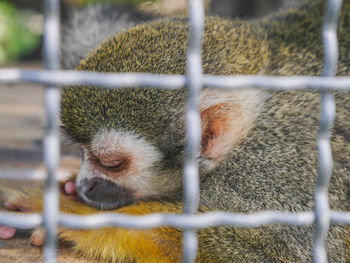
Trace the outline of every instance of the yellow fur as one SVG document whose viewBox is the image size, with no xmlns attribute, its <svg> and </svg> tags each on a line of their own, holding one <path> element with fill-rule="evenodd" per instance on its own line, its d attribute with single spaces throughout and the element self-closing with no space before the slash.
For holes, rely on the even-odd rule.
<svg viewBox="0 0 350 263">
<path fill-rule="evenodd" d="M 115 228 L 109 227 L 95 230 L 68 230 L 60 231 L 59 237 L 65 240 L 70 241 L 74 244 L 74 248 L 87 258 L 95 258 L 98 254 L 98 259 L 115 262 L 176 262 L 180 262 L 180 249 L 181 233 L 173 228 L 165 227 L 147 230 L 132 230 L 120 228 Z M 170 212 L 179 212 L 182 207 L 176 207 L 172 204 L 163 204 L 156 202 L 147 202 L 133 205 L 116 210 L 111 212 L 124 213 L 134 215 L 141 215 L 150 213 L 163 211 Z M 89 213 L 90 207 L 86 207 L 82 204 L 73 203 L 67 200 L 63 203 L 69 205 L 64 208 L 69 208 L 67 212 L 73 212 L 76 208 L 78 213 Z"/>
<path fill-rule="evenodd" d="M 140 262 L 144 263 L 159 262 L 180 262 L 181 256 L 181 232 L 173 228 L 165 227 L 143 230 L 131 230 L 127 229 L 110 227 L 92 230 L 72 230 L 60 227 L 58 235 L 60 239 L 71 242 L 74 250 L 79 254 L 87 258 L 100 260 L 108 262 Z M 41 191 L 24 189 L 20 191 L 14 190 L 2 190 L 5 197 L 11 204 L 19 207 L 31 212 L 40 212 L 42 206 Z M 141 215 L 159 212 L 176 213 L 180 213 L 182 208 L 180 204 L 175 204 L 155 202 L 145 202 L 132 205 L 111 211 L 112 212 L 134 215 Z M 97 210 L 82 203 L 73 201 L 68 196 L 60 195 L 60 212 L 66 213 L 83 214 L 101 213 L 101 211 Z M 40 239 L 43 238 L 42 229 L 37 229 L 33 234 L 31 239 L 34 244 L 38 244 L 42 243 Z"/>
</svg>

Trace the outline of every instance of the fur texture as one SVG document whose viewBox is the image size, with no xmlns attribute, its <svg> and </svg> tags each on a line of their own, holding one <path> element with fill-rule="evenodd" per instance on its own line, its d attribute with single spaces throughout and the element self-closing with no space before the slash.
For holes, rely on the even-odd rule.
<svg viewBox="0 0 350 263">
<path fill-rule="evenodd" d="M 204 91 L 200 105 L 204 135 L 202 143 L 200 175 L 201 179 L 200 211 L 224 210 L 233 212 L 248 213 L 267 209 L 296 212 L 313 210 L 313 192 L 317 171 L 316 135 L 318 127 L 319 94 L 309 91 L 267 92 L 263 95 L 253 91 L 248 93 L 244 90 L 222 95 Z M 74 87 L 63 90 L 61 118 L 67 132 L 75 141 L 88 146 L 101 130 L 118 130 L 131 131 L 154 146 L 163 158 L 153 165 L 160 186 L 167 185 L 167 195 L 161 195 L 155 200 L 146 200 L 115 210 L 123 213 L 140 214 L 158 211 L 181 213 L 182 166 L 184 153 L 184 110 L 185 90 L 156 90 L 147 88 L 119 89 L 101 89 L 94 87 Z M 207 74 L 235 75 L 239 74 L 292 75 L 319 75 L 322 67 L 322 50 L 320 34 L 324 5 L 322 0 L 313 1 L 309 0 L 297 8 L 281 12 L 263 20 L 247 22 L 241 20 L 229 21 L 211 17 L 206 19 L 203 47 L 203 71 Z M 105 41 L 76 67 L 80 70 L 111 72 L 144 72 L 168 74 L 185 74 L 185 58 L 188 26 L 185 19 L 166 19 L 128 29 Z M 199 243 L 198 262 L 311 262 L 311 250 L 314 226 L 300 227 L 286 225 L 267 225 L 258 228 L 244 229 L 221 226 L 198 231 Z M 76 250 L 86 256 L 116 262 L 177 262 L 180 258 L 180 246 L 179 232 L 169 227 L 141 232 L 129 230 L 125 231 L 117 228 L 112 230 L 78 231 L 61 229 L 60 237 L 73 243 Z M 350 133 L 350 95 L 345 92 L 336 92 L 337 114 L 331 140 L 333 152 L 334 169 L 329 189 L 329 201 L 332 209 L 348 211 L 349 207 Z M 348 76 L 350 72 L 350 0 L 344 0 L 344 7 L 339 22 L 339 35 L 340 53 L 337 76 Z M 332 225 L 327 240 L 328 262 L 349 262 L 349 229 L 345 226 Z M 62 211 L 85 213 L 97 211 L 71 199 L 61 199 Z M 38 198 L 28 199 L 31 194 L 20 193 L 25 196 L 21 206 L 33 208 Z M 242 129 L 228 129 L 226 125 L 233 127 L 245 123 Z M 232 137 L 225 139 L 232 130 Z"/>
</svg>

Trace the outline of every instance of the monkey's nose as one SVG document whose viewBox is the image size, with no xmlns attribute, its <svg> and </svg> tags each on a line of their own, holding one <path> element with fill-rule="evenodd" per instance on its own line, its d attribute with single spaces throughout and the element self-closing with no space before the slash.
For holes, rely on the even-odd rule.
<svg viewBox="0 0 350 263">
<path fill-rule="evenodd" d="M 100 178 L 94 178 L 90 179 L 86 179 L 82 180 L 81 185 L 81 191 L 86 197 L 90 199 L 94 199 L 96 198 L 98 194 L 98 190 L 103 183 L 104 180 Z"/>
<path fill-rule="evenodd" d="M 92 179 L 94 180 L 89 181 L 87 185 L 86 186 L 85 194 L 91 193 L 96 187 L 98 185 L 98 181 L 97 183 L 96 179 Z"/>
<path fill-rule="evenodd" d="M 94 205 L 100 208 L 102 208 L 96 204 L 103 204 L 103 209 L 112 209 L 129 204 L 135 201 L 134 195 L 134 191 L 132 189 L 128 189 L 118 185 L 108 180 L 97 177 L 89 179 L 83 179 L 79 184 L 77 188 L 78 195 L 86 202 L 90 205 L 89 201 L 94 202 Z"/>
</svg>

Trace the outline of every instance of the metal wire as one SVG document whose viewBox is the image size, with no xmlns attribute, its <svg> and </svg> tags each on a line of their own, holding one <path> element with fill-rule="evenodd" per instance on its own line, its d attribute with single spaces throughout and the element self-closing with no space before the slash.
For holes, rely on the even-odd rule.
<svg viewBox="0 0 350 263">
<path fill-rule="evenodd" d="M 328 194 L 328 187 L 332 172 L 332 156 L 330 140 L 330 136 L 335 116 L 335 103 L 333 95 L 330 91 L 321 91 L 321 103 L 320 128 L 317 140 L 317 144 L 319 164 L 318 169 L 318 176 L 315 187 L 315 219 L 316 226 L 313 247 L 313 260 L 318 263 L 327 263 L 327 253 L 325 243 L 328 233 L 330 225 L 330 216 Z M 327 0 L 327 8 L 322 29 L 322 37 L 324 49 L 324 66 L 322 70 L 322 76 L 334 76 L 336 72 L 338 60 L 337 20 L 341 9 L 342 0 Z"/>
<path fill-rule="evenodd" d="M 84 215 L 60 214 L 58 218 L 59 224 L 65 227 L 77 229 L 96 229 L 94 228 L 117 226 L 125 228 L 145 229 L 163 226 L 170 226 L 185 229 L 197 230 L 203 228 L 222 225 L 229 225 L 237 227 L 255 227 L 268 224 L 291 224 L 300 226 L 311 225 L 314 221 L 314 214 L 312 211 L 300 213 L 292 213 L 277 211 L 265 211 L 251 214 L 234 214 L 226 212 L 210 212 L 198 215 L 190 214 L 177 215 L 173 214 L 157 213 L 141 216 L 135 216 L 123 214 L 109 213 L 102 213 L 91 215 Z M 0 211 L 0 224 L 19 228 L 28 229 L 40 226 L 41 222 L 41 218 L 39 214 L 25 214 L 12 213 Z M 350 218 L 350 213 L 347 213 L 347 218 Z"/>
<path fill-rule="evenodd" d="M 203 0 L 188 0 L 189 24 L 189 38 L 187 52 L 187 60 L 186 67 L 187 71 L 186 80 L 187 88 L 186 117 L 185 121 L 186 133 L 186 142 L 184 166 L 183 180 L 184 192 L 184 206 L 183 210 L 184 214 L 194 214 L 197 210 L 199 203 L 199 175 L 197 158 L 199 152 L 201 137 L 201 128 L 200 117 L 198 108 L 199 94 L 203 86 L 202 73 L 202 40 L 204 28 L 204 13 Z M 183 236 L 183 249 L 182 262 L 190 263 L 195 261 L 198 243 L 196 233 L 191 229 L 184 229 Z"/>
<path fill-rule="evenodd" d="M 46 126 L 44 136 L 44 145 L 43 149 L 45 166 L 47 170 L 47 177 L 45 183 L 43 198 L 43 225 L 45 229 L 45 241 L 43 251 L 43 259 L 45 263 L 52 263 L 56 262 L 56 257 L 57 235 L 59 207 L 58 188 L 56 178 L 56 172 L 59 162 L 59 139 L 58 120 L 60 104 L 60 92 L 57 86 L 49 85 L 45 89 Z M 60 54 L 59 50 L 60 36 L 59 0 L 44 0 L 44 29 L 43 50 L 44 64 L 46 69 L 51 70 L 58 70 L 60 66 Z"/>
<path fill-rule="evenodd" d="M 315 215 L 313 211 L 298 213 L 292 213 L 277 211 L 270 211 L 266 211 L 249 214 L 236 214 L 225 212 L 210 212 L 197 215 L 178 215 L 161 213 L 155 213 L 142 216 L 138 216 L 110 213 L 103 213 L 91 215 L 85 215 L 59 214 L 58 219 L 59 225 L 70 228 L 84 229 L 86 228 L 91 229 L 110 226 L 117 226 L 127 228 L 145 229 L 162 226 L 170 226 L 189 229 L 198 229 L 215 226 L 224 225 L 239 227 L 256 227 L 269 224 L 290 224 L 300 226 L 305 226 L 314 223 L 315 219 Z M 42 225 L 42 217 L 38 214 L 22 214 L 0 211 L 0 224 L 23 229 L 30 229 Z M 330 211 L 331 222 L 343 224 L 350 224 L 350 212 Z"/>
<path fill-rule="evenodd" d="M 327 8 L 322 30 L 324 50 L 324 65 L 321 77 L 296 76 L 292 77 L 238 76 L 218 76 L 202 75 L 201 66 L 201 41 L 203 33 L 203 4 L 201 0 L 189 0 L 189 26 L 190 30 L 187 63 L 187 76 L 174 75 L 170 76 L 140 73 L 120 74 L 88 72 L 66 71 L 59 70 L 59 0 L 44 0 L 45 21 L 44 30 L 44 53 L 46 70 L 0 69 L 0 83 L 16 83 L 20 82 L 39 83 L 48 85 L 45 97 L 45 102 L 47 113 L 47 124 L 45 132 L 44 156 L 48 174 L 44 194 L 44 207 L 43 216 L 36 214 L 18 214 L 0 211 L 0 223 L 13 227 L 27 229 L 44 225 L 47 233 L 44 250 L 44 262 L 56 262 L 56 241 L 57 225 L 73 228 L 95 228 L 113 226 L 142 229 L 163 226 L 177 227 L 184 230 L 183 262 L 193 262 L 196 256 L 197 242 L 195 231 L 202 228 L 221 225 L 228 225 L 238 227 L 255 227 L 267 224 L 290 224 L 302 226 L 316 223 L 313 251 L 313 262 L 327 262 L 325 241 L 329 228 L 330 222 L 350 224 L 350 212 L 329 211 L 328 194 L 328 186 L 332 169 L 332 159 L 329 136 L 335 114 L 334 100 L 329 91 L 336 90 L 350 90 L 350 77 L 335 77 L 338 56 L 337 41 L 337 20 L 342 0 L 328 0 Z M 57 118 L 59 110 L 59 85 L 90 85 L 108 88 L 144 86 L 156 88 L 180 88 L 187 85 L 188 89 L 186 129 L 187 148 L 184 169 L 184 215 L 154 214 L 140 216 L 106 213 L 85 216 L 58 214 L 58 196 L 55 176 L 59 158 L 59 146 L 57 126 Z M 222 212 L 211 212 L 195 216 L 199 200 L 198 168 L 196 162 L 200 141 L 200 122 L 197 105 L 199 92 L 202 86 L 226 89 L 235 89 L 247 87 L 278 90 L 309 89 L 321 91 L 321 104 L 320 127 L 317 140 L 319 164 L 319 174 L 315 189 L 315 210 L 301 213 L 288 213 L 277 211 L 266 211 L 250 214 L 237 214 Z M 0 178 L 8 178 L 9 174 L 0 172 Z"/>
<path fill-rule="evenodd" d="M 143 73 L 112 73 L 90 72 L 62 70 L 52 70 L 54 71 L 40 70 L 12 69 L 0 69 L 0 84 L 27 83 L 38 83 L 50 85 L 67 86 L 98 86 L 106 88 L 149 87 L 163 89 L 176 89 L 181 88 L 186 85 L 186 76 L 178 75 L 163 75 Z M 203 75 L 202 81 L 203 86 L 221 89 L 228 89 L 257 88 L 265 90 L 303 90 L 307 89 L 320 91 L 325 90 L 350 90 L 350 77 L 321 77 L 299 76 L 283 77 L 261 76 L 223 76 Z"/>
</svg>

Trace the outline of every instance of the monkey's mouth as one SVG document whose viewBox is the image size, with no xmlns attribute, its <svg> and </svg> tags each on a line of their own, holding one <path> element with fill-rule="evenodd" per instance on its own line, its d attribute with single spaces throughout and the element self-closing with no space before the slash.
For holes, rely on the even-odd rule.
<svg viewBox="0 0 350 263">
<path fill-rule="evenodd" d="M 129 205 L 137 201 L 137 200 L 134 196 L 134 191 L 130 189 L 125 188 L 105 179 L 95 177 L 91 179 L 85 179 L 80 182 L 76 189 L 79 197 L 83 202 L 95 208 L 103 210 L 110 210 L 117 209 L 121 207 Z"/>
</svg>

